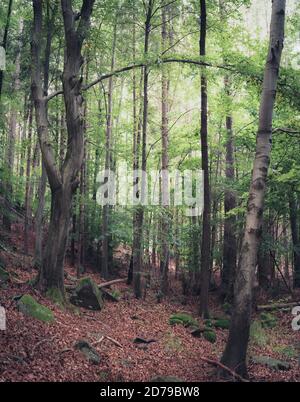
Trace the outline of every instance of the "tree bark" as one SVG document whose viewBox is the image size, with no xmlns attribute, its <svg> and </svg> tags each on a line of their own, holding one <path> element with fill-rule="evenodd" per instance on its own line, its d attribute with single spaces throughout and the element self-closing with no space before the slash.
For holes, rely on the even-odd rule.
<svg viewBox="0 0 300 402">
<path fill-rule="evenodd" d="M 32 44 L 32 94 L 34 101 L 39 138 L 42 155 L 51 190 L 51 211 L 47 242 L 39 276 L 39 286 L 43 292 L 58 292 L 60 298 L 64 300 L 65 296 L 63 277 L 63 266 L 68 237 L 70 214 L 73 194 L 79 184 L 78 175 L 83 160 L 83 140 L 84 128 L 82 105 L 83 107 L 83 98 L 81 94 L 81 82 L 80 73 L 83 62 L 81 52 L 83 43 L 88 32 L 94 0 L 83 0 L 79 20 L 76 27 L 74 14 L 70 0 L 61 0 L 61 5 L 65 34 L 65 59 L 63 75 L 63 91 L 66 114 L 68 137 L 68 146 L 61 172 L 57 168 L 52 147 L 49 143 L 48 134 L 47 109 L 47 99 L 44 95 L 41 78 L 40 44 L 42 37 L 42 0 L 33 0 L 34 20 Z"/>
<path fill-rule="evenodd" d="M 221 361 L 225 365 L 243 376 L 247 376 L 246 357 L 249 335 L 252 305 L 252 291 L 254 280 L 259 240 L 261 235 L 266 181 L 270 161 L 273 112 L 276 94 L 277 84 L 284 38 L 285 8 L 286 0 L 274 0 L 272 6 L 272 14 L 270 32 L 270 44 L 265 69 L 259 119 L 259 126 L 257 134 L 256 153 L 254 161 L 251 184 L 249 193 L 244 236 L 234 292 L 234 306 L 229 333 L 229 337 Z"/>
<path fill-rule="evenodd" d="M 9 0 L 7 14 L 6 21 L 2 43 L 2 46 L 6 52 L 7 49 L 8 33 L 8 32 L 10 25 L 10 19 L 11 17 L 13 0 Z M 3 81 L 4 73 L 1 69 L 0 72 L 0 100 L 1 98 L 3 85 Z"/>
<path fill-rule="evenodd" d="M 298 211 L 297 204 L 294 193 L 291 193 L 289 197 L 289 201 L 290 221 L 291 231 L 293 247 L 293 257 L 294 273 L 293 280 L 295 289 L 300 287 L 300 250 L 299 229 L 297 219 L 297 213 Z"/>
<path fill-rule="evenodd" d="M 200 301 L 199 312 L 201 316 L 208 318 L 209 314 L 208 307 L 209 279 L 210 281 L 210 259 L 211 255 L 210 251 L 211 245 L 211 229 L 210 212 L 211 214 L 210 197 L 209 170 L 208 151 L 208 124 L 207 101 L 207 79 L 205 70 L 204 66 L 201 76 L 201 133 L 200 131 L 201 143 L 202 169 L 204 176 L 204 201 L 202 235 L 201 243 L 200 280 Z M 206 37 L 207 23 L 206 0 L 200 0 L 200 56 L 203 57 L 206 55 Z"/>
<path fill-rule="evenodd" d="M 168 281 L 169 261 L 169 243 L 168 239 L 169 235 L 169 173 L 168 175 L 169 161 L 168 151 L 169 145 L 169 129 L 168 125 L 169 97 L 169 81 L 168 72 L 164 65 L 162 68 L 161 93 L 161 107 L 162 123 L 161 128 L 162 150 L 161 164 L 162 174 L 161 182 L 162 190 L 162 206 L 163 208 L 161 222 L 161 259 L 160 263 L 161 265 L 160 269 L 161 273 L 161 291 L 162 295 L 167 295 L 169 285 Z M 167 16 L 167 7 L 162 0 L 162 32 L 161 30 L 162 51 L 166 50 L 168 37 Z"/>
</svg>

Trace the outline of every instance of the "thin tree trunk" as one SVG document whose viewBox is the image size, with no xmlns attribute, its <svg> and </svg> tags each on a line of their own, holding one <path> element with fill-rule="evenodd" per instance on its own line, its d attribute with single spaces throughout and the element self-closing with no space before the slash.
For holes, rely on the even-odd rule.
<svg viewBox="0 0 300 402">
<path fill-rule="evenodd" d="M 295 200 L 295 196 L 292 192 L 289 197 L 289 201 L 290 221 L 291 231 L 293 246 L 293 256 L 294 274 L 293 279 L 295 289 L 300 287 L 300 247 L 299 232 L 297 218 L 297 211 L 298 213 L 296 198 Z"/>
<path fill-rule="evenodd" d="M 168 172 L 169 164 L 169 158 L 168 154 L 169 140 L 168 114 L 169 108 L 169 81 L 168 72 L 164 66 L 162 68 L 162 80 L 161 84 L 162 88 L 161 90 L 162 97 L 161 101 L 162 121 L 161 131 L 162 145 L 162 156 L 161 160 L 162 176 L 161 180 L 162 192 L 162 203 L 163 209 L 161 221 L 161 291 L 162 295 L 167 295 L 169 285 L 168 281 L 169 261 L 169 243 L 168 239 L 169 235 L 169 176 Z M 164 4 L 164 0 L 162 0 L 162 29 L 161 33 L 162 41 L 162 51 L 166 50 L 167 44 L 168 33 L 167 30 L 167 12 L 166 7 Z"/>
<path fill-rule="evenodd" d="M 234 292 L 234 306 L 229 333 L 229 337 L 221 361 L 226 366 L 234 370 L 242 376 L 247 376 L 246 358 L 249 336 L 252 305 L 252 292 L 254 281 L 259 241 L 261 235 L 266 182 L 270 160 L 272 129 L 272 122 L 279 70 L 284 38 L 285 8 L 286 0 L 274 0 L 272 6 L 272 13 L 270 33 L 270 44 L 265 69 L 260 109 L 259 124 L 257 136 L 256 151 L 249 194 L 244 236 Z"/>
<path fill-rule="evenodd" d="M 210 277 L 210 262 L 211 252 L 210 254 L 211 243 L 210 198 L 209 170 L 208 155 L 208 124 L 207 101 L 207 79 L 205 69 L 204 67 L 201 76 L 201 134 L 200 132 L 201 142 L 202 168 L 204 176 L 204 198 L 203 221 L 202 231 L 201 250 L 200 285 L 201 287 L 199 312 L 202 317 L 209 317 L 208 304 L 209 283 Z M 206 0 L 200 0 L 200 56 L 202 57 L 206 55 L 206 31 L 207 27 L 206 16 Z"/>
<path fill-rule="evenodd" d="M 112 137 L 113 115 L 112 117 L 113 109 L 113 77 L 110 77 L 108 84 L 107 106 L 106 127 L 106 142 L 105 147 L 106 151 L 105 162 L 105 170 L 108 171 L 112 168 Z M 104 204 L 102 210 L 102 240 L 101 263 L 101 273 L 103 278 L 107 279 L 109 275 L 109 241 L 110 237 L 109 232 L 109 217 L 110 207 L 108 204 Z M 113 33 L 112 52 L 111 67 L 111 71 L 115 70 L 114 69 L 115 61 L 115 53 L 117 33 L 117 21 L 115 21 Z"/>
<path fill-rule="evenodd" d="M 142 204 L 137 207 L 135 226 L 133 232 L 133 275 L 134 293 L 136 298 L 141 298 L 142 294 L 141 283 L 141 273 L 143 264 L 142 260 L 143 234 L 144 208 Z M 148 91 L 149 67 L 145 66 L 143 69 L 143 109 L 142 132 L 142 158 L 141 167 L 143 172 L 146 172 L 147 160 L 146 156 L 147 136 L 148 110 Z M 151 22 L 154 0 L 148 0 L 147 14 L 145 24 L 144 53 L 145 57 L 147 57 L 149 46 L 149 39 L 151 28 Z M 146 191 L 144 178 L 141 179 L 140 200 L 143 205 L 143 203 Z"/>
</svg>

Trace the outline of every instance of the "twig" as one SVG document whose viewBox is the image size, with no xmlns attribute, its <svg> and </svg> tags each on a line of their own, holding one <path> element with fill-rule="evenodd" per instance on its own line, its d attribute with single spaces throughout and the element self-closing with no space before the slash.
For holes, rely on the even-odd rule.
<svg viewBox="0 0 300 402">
<path fill-rule="evenodd" d="M 200 359 L 210 364 L 221 368 L 229 373 L 234 377 L 242 382 L 250 382 L 250 381 L 244 378 L 228 367 L 224 365 L 220 362 L 216 360 L 213 360 L 203 357 L 200 356 Z"/>
<path fill-rule="evenodd" d="M 123 346 L 117 341 L 109 336 L 105 336 L 105 338 L 109 340 L 117 346 L 121 348 L 123 348 Z"/>
</svg>

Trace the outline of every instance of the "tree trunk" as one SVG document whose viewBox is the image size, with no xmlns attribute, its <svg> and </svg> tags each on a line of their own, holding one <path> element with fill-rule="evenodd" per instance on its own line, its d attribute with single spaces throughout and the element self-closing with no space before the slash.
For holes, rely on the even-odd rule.
<svg viewBox="0 0 300 402">
<path fill-rule="evenodd" d="M 106 143 L 105 148 L 106 152 L 105 161 L 105 171 L 112 169 L 112 137 L 113 115 L 112 117 L 113 109 L 113 77 L 110 77 L 108 84 L 107 105 L 106 128 Z M 109 242 L 110 238 L 109 229 L 109 221 L 110 205 L 104 204 L 102 210 L 102 240 L 101 263 L 101 273 L 103 278 L 107 279 L 109 275 Z M 114 69 L 115 61 L 115 53 L 117 33 L 117 21 L 115 21 L 113 33 L 112 53 L 111 66 L 111 71 L 115 70 Z"/>
<path fill-rule="evenodd" d="M 297 219 L 297 214 L 298 210 L 297 208 L 297 204 L 294 193 L 291 193 L 289 197 L 290 222 L 292 238 L 293 246 L 293 256 L 294 274 L 293 279 L 295 289 L 300 287 L 300 248 L 299 231 Z"/>
<path fill-rule="evenodd" d="M 141 283 L 141 273 L 143 264 L 142 262 L 143 258 L 142 254 L 143 242 L 143 232 L 144 210 L 143 205 L 139 205 L 137 208 L 136 215 L 135 224 L 133 232 L 133 277 L 134 293 L 136 298 L 141 298 L 142 294 Z M 141 167 L 143 172 L 146 172 L 147 160 L 146 154 L 147 138 L 148 108 L 148 90 L 149 68 L 148 66 L 143 66 L 143 109 L 142 132 L 142 158 Z M 149 46 L 149 39 L 151 28 L 151 22 L 154 0 L 148 0 L 147 14 L 145 24 L 144 53 L 145 57 L 147 57 Z M 146 191 L 144 178 L 141 179 L 140 200 L 142 204 Z"/>
<path fill-rule="evenodd" d="M 161 83 L 162 89 L 161 103 L 162 119 L 161 133 L 162 143 L 162 155 L 161 162 L 162 176 L 161 180 L 162 194 L 162 204 L 163 208 L 161 222 L 161 290 L 162 295 L 167 295 L 169 285 L 168 281 L 169 261 L 169 243 L 168 239 L 169 235 L 169 176 L 168 172 L 169 164 L 169 158 L 168 154 L 169 140 L 168 114 L 169 106 L 169 81 L 168 72 L 164 66 L 162 66 L 162 79 Z M 162 41 L 162 51 L 166 50 L 167 44 L 168 33 L 167 30 L 167 12 L 166 7 L 162 2 L 162 29 L 161 33 Z"/>
<path fill-rule="evenodd" d="M 223 298 L 229 301 L 233 300 L 233 289 L 234 277 L 236 269 L 237 251 L 237 245 L 235 233 L 235 227 L 236 219 L 234 215 L 230 215 L 230 213 L 236 206 L 236 196 L 234 191 L 231 187 L 234 181 L 235 172 L 234 171 L 234 146 L 233 141 L 232 118 L 230 111 L 229 111 L 226 117 L 226 132 L 227 136 L 226 141 L 226 169 L 225 167 L 226 185 L 224 203 L 225 220 L 224 221 L 224 239 L 223 258 L 222 281 L 221 289 Z M 228 97 L 230 96 L 230 92 L 228 79 L 226 76 L 225 81 L 225 90 Z"/>
<path fill-rule="evenodd" d="M 2 42 L 2 46 L 6 52 L 7 46 L 8 36 L 8 32 L 10 25 L 10 21 L 12 9 L 13 0 L 9 0 L 7 13 L 6 22 L 4 30 L 4 33 Z M 0 100 L 1 98 L 3 85 L 3 81 L 4 73 L 1 69 L 0 72 Z"/>
<path fill-rule="evenodd" d="M 81 54 L 82 46 L 89 29 L 91 14 L 94 0 L 83 0 L 79 20 L 75 22 L 75 17 L 70 0 L 61 0 L 61 6 L 63 17 L 66 44 L 64 69 L 62 78 L 64 99 L 66 114 L 68 137 L 68 146 L 61 172 L 57 169 L 53 150 L 49 143 L 48 136 L 47 105 L 48 99 L 44 96 L 41 77 L 41 57 L 42 21 L 43 17 L 42 2 L 38 0 L 33 0 L 34 18 L 32 43 L 31 47 L 32 57 L 32 95 L 34 100 L 36 119 L 42 155 L 51 190 L 51 212 L 48 237 L 39 278 L 39 285 L 42 291 L 58 294 L 60 299 L 64 300 L 65 296 L 63 278 L 63 266 L 68 237 L 69 221 L 73 195 L 79 183 L 78 176 L 83 158 L 83 137 L 84 133 L 83 110 L 83 98 L 81 92 L 81 81 L 80 73 L 83 62 L 83 58 Z"/>
<path fill-rule="evenodd" d="M 259 119 L 259 126 L 257 136 L 256 151 L 249 194 L 244 236 L 234 292 L 234 306 L 227 344 L 221 360 L 223 364 L 232 369 L 243 376 L 247 376 L 246 357 L 248 344 L 252 305 L 252 291 L 257 260 L 258 245 L 261 235 L 266 181 L 270 160 L 272 129 L 272 121 L 280 63 L 284 38 L 285 6 L 285 0 L 273 0 L 270 34 L 270 44 L 265 69 Z"/>
<path fill-rule="evenodd" d="M 207 79 L 204 66 L 201 76 L 201 134 L 200 132 L 201 142 L 202 168 L 204 176 L 204 198 L 203 221 L 202 231 L 201 250 L 200 284 L 201 288 L 200 295 L 200 301 L 199 312 L 201 316 L 208 318 L 209 314 L 208 307 L 208 295 L 209 291 L 210 269 L 211 226 L 210 217 L 210 189 L 209 178 L 208 143 L 208 125 L 207 102 Z M 206 55 L 206 31 L 207 27 L 206 16 L 206 0 L 200 0 L 200 56 L 202 57 Z"/>
</svg>

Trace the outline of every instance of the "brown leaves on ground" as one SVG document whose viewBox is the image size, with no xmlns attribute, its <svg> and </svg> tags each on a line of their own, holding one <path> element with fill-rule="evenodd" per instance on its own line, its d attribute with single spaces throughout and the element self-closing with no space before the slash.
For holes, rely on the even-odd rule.
<svg viewBox="0 0 300 402">
<path fill-rule="evenodd" d="M 147 381 L 158 375 L 176 376 L 188 381 L 212 381 L 216 379 L 214 368 L 200 359 L 201 356 L 212 359 L 218 360 L 224 348 L 228 332 L 224 330 L 217 330 L 217 341 L 214 345 L 201 338 L 193 338 L 186 328 L 179 325 L 170 326 L 168 321 L 171 314 L 180 311 L 188 311 L 196 316 L 196 304 L 192 303 L 182 306 L 176 299 L 176 295 L 159 304 L 150 291 L 145 300 L 136 300 L 133 296 L 130 288 L 123 284 L 114 285 L 114 289 L 118 289 L 123 296 L 118 304 L 106 301 L 103 311 L 89 311 L 82 309 L 61 309 L 54 305 L 26 283 L 21 283 L 37 275 L 34 269 L 25 270 L 23 264 L 16 268 L 15 259 L 18 255 L 5 255 L 8 265 L 8 270 L 17 273 L 17 281 L 12 281 L 5 289 L 1 288 L 0 303 L 7 311 L 7 331 L 0 331 L 0 381 Z M 292 345 L 299 341 L 299 333 L 291 331 L 290 314 L 279 314 L 279 326 L 270 331 L 272 342 L 264 347 L 251 346 L 251 353 L 283 358 L 270 345 Z M 25 316 L 17 310 L 17 305 L 14 296 L 30 293 L 41 303 L 48 306 L 55 313 L 55 323 L 46 324 Z M 290 371 L 278 372 L 259 365 L 249 364 L 250 379 L 257 381 L 299 381 L 300 377 L 297 359 L 288 359 L 292 366 Z M 101 357 L 100 365 L 91 365 L 80 351 L 73 348 L 77 339 L 84 339 L 93 344 Z M 149 344 L 145 345 L 133 343 L 135 337 L 157 340 Z M 107 338 L 97 343 L 104 336 L 110 337 L 121 343 L 122 349 Z M 98 274 L 89 273 L 97 283 L 102 283 Z M 74 276 L 75 272 L 72 267 L 66 266 L 67 271 Z M 212 306 L 218 306 L 212 299 Z"/>
</svg>

